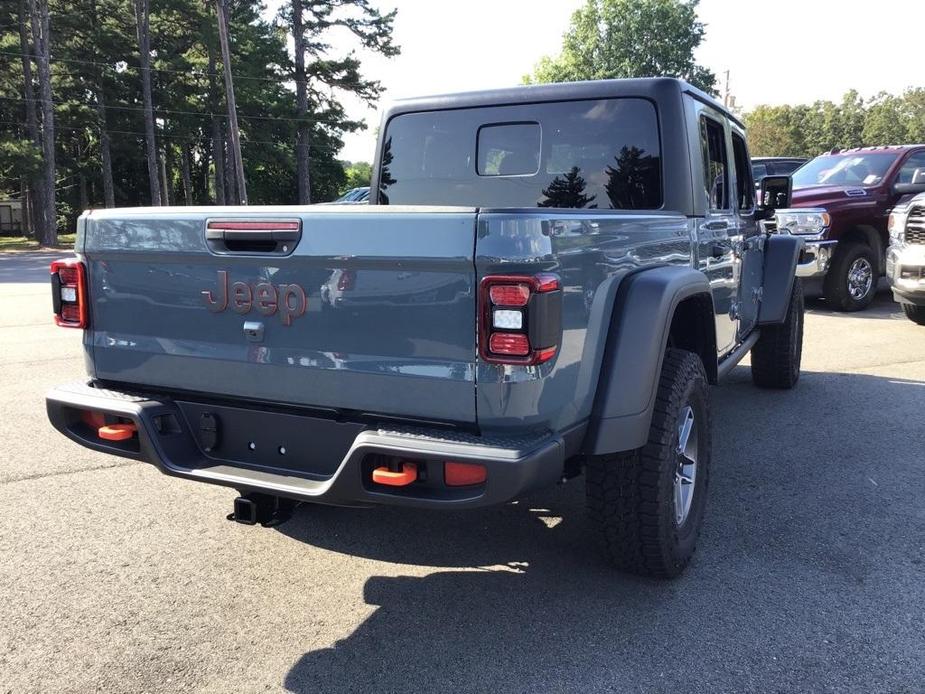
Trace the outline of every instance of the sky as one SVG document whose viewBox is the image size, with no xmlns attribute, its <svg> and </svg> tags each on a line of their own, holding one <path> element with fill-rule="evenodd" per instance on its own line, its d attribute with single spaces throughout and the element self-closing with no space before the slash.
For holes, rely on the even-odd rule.
<svg viewBox="0 0 925 694">
<path fill-rule="evenodd" d="M 810 103 L 819 99 L 839 100 L 846 90 L 857 89 L 865 98 L 882 91 L 898 93 L 911 86 L 925 86 L 922 34 L 911 29 L 925 26 L 925 4 L 917 0 L 775 0 L 771 3 L 748 0 L 700 0 L 698 17 L 706 26 L 706 36 L 696 55 L 698 62 L 716 72 L 722 92 L 726 70 L 730 71 L 730 89 L 739 107 L 748 110 L 759 104 Z M 352 161 L 372 161 L 380 110 L 390 99 L 517 85 L 543 54 L 557 54 L 572 12 L 585 2 L 579 0 L 371 0 L 381 11 L 398 8 L 393 37 L 403 52 L 396 58 L 386 59 L 358 50 L 365 76 L 380 81 L 386 89 L 378 107 L 370 110 L 355 100 L 344 100 L 350 116 L 368 122 L 368 130 L 346 136 L 341 158 Z M 337 52 L 351 50 L 350 37 L 338 34 L 334 41 Z"/>
</svg>

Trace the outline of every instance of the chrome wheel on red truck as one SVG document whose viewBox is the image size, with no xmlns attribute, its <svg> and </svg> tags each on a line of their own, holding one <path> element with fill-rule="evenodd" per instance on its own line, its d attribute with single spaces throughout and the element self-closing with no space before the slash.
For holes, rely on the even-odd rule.
<svg viewBox="0 0 925 694">
<path fill-rule="evenodd" d="M 877 276 L 877 265 L 873 250 L 863 243 L 840 243 L 824 281 L 824 294 L 827 302 L 836 310 L 850 312 L 865 309 L 871 302 L 876 292 Z"/>
</svg>

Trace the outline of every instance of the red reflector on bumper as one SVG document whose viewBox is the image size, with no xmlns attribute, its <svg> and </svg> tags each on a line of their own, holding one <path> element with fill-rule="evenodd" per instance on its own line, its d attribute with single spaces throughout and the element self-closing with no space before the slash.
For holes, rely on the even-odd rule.
<svg viewBox="0 0 925 694">
<path fill-rule="evenodd" d="M 518 333 L 494 333 L 490 336 L 489 345 L 489 349 L 493 354 L 516 356 L 527 356 L 530 352 L 530 345 L 527 335 Z"/>
<path fill-rule="evenodd" d="M 552 346 L 554 347 L 544 348 L 537 351 L 535 359 L 536 363 L 544 363 L 548 361 L 554 357 L 557 352 L 557 346 Z"/>
<path fill-rule="evenodd" d="M 444 465 L 444 477 L 446 486 L 467 486 L 481 484 L 485 482 L 487 478 L 487 470 L 485 466 L 480 464 L 446 461 Z"/>
</svg>

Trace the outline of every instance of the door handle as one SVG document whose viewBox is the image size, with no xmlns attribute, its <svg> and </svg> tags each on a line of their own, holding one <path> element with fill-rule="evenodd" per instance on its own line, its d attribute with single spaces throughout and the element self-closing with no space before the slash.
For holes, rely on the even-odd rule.
<svg viewBox="0 0 925 694">
<path fill-rule="evenodd" d="M 272 219 L 262 220 L 244 217 L 233 219 L 215 219 L 207 221 L 205 232 L 206 243 L 213 252 L 223 254 L 241 253 L 246 254 L 261 254 L 288 255 L 299 241 L 301 237 L 301 219 Z"/>
</svg>

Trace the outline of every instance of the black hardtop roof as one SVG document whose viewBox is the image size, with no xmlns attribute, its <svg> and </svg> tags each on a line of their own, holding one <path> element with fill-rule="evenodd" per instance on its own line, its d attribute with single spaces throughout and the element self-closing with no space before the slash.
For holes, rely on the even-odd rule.
<svg viewBox="0 0 925 694">
<path fill-rule="evenodd" d="M 681 79 L 666 77 L 655 77 L 569 82 L 518 86 L 505 88 L 417 97 L 397 100 L 385 111 L 384 122 L 396 114 L 418 111 L 476 107 L 490 105 L 505 105 L 540 102 L 632 96 L 649 98 L 656 101 L 670 93 L 686 93 L 722 113 L 742 127 L 740 119 L 712 96 Z"/>
</svg>

